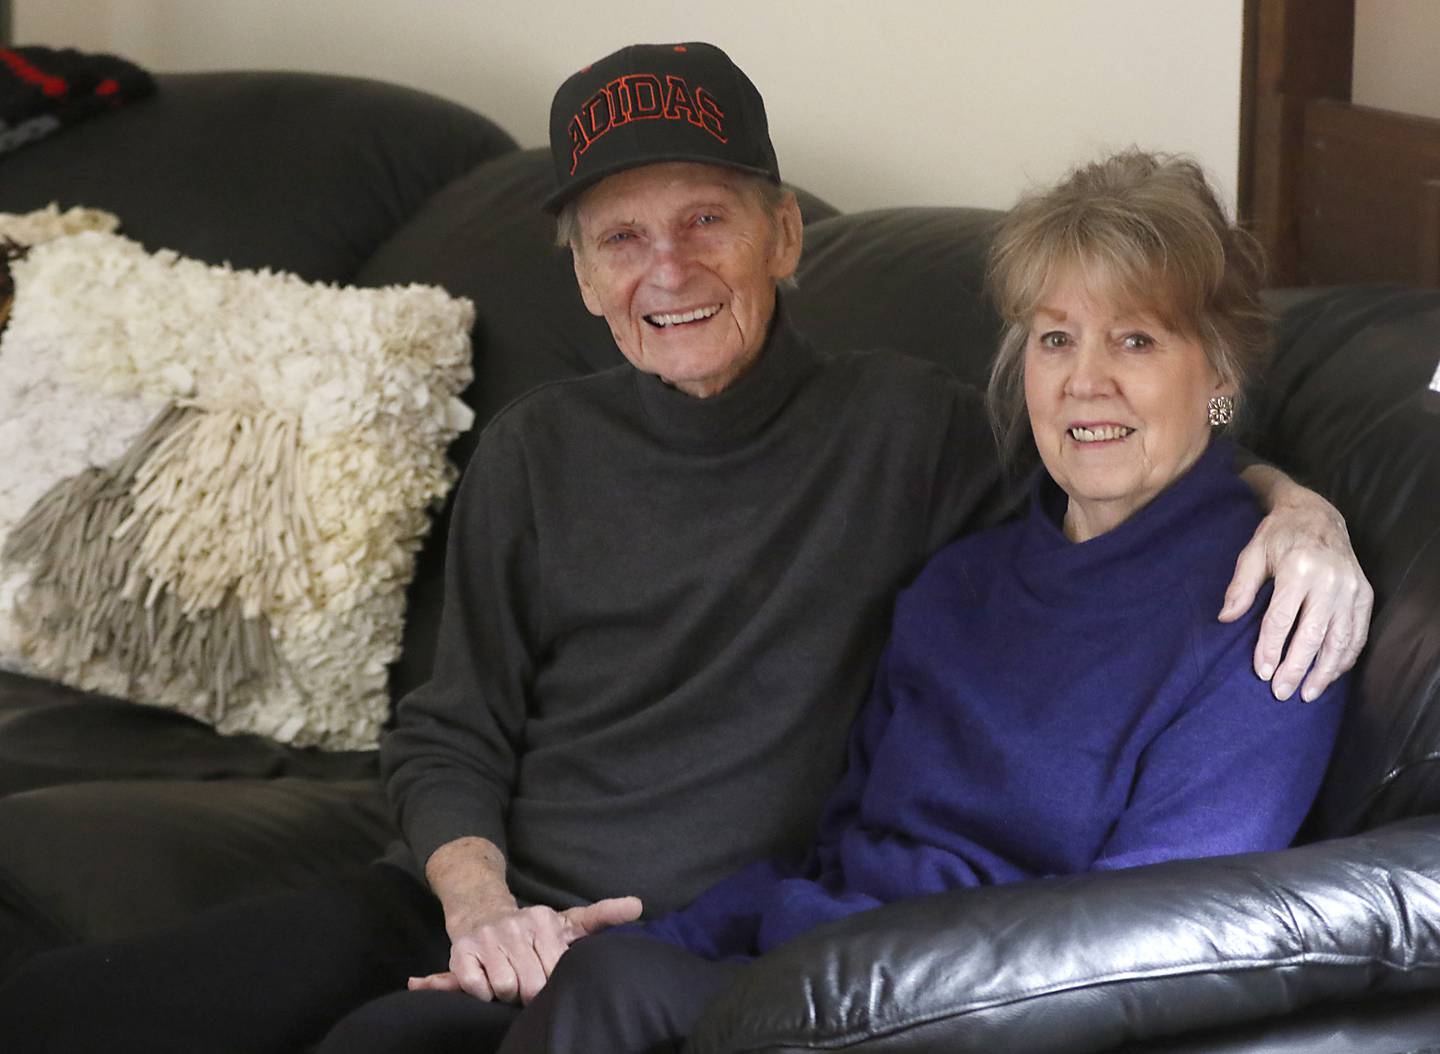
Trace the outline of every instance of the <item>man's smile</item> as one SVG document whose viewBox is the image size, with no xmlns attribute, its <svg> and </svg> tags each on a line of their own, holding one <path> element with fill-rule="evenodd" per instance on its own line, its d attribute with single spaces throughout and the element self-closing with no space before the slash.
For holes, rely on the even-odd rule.
<svg viewBox="0 0 1440 1054">
<path fill-rule="evenodd" d="M 663 328 L 703 321 L 717 314 L 721 310 L 722 304 L 717 303 L 680 312 L 663 313 L 659 312 L 643 315 L 645 321 L 655 328 Z"/>
</svg>

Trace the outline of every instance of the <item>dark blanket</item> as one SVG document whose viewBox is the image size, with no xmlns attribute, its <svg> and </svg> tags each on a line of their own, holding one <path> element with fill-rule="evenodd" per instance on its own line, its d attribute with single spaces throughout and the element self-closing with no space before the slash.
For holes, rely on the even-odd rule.
<svg viewBox="0 0 1440 1054">
<path fill-rule="evenodd" d="M 75 122 L 152 94 L 156 87 L 149 73 L 116 56 L 42 47 L 0 48 L 0 156 Z"/>
</svg>

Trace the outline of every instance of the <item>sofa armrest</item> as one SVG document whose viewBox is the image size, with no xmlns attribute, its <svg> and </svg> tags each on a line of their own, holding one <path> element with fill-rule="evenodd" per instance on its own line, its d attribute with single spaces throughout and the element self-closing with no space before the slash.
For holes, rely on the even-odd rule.
<svg viewBox="0 0 1440 1054">
<path fill-rule="evenodd" d="M 688 1050 L 697 1054 L 814 1049 L 974 1052 L 1104 1051 L 1122 1043 L 1285 1014 L 1316 1002 L 1440 987 L 1440 816 L 1398 823 L 1363 835 L 1279 852 L 1187 861 L 937 895 L 903 902 L 828 925 L 777 949 L 748 968 L 701 1019 Z"/>
</svg>

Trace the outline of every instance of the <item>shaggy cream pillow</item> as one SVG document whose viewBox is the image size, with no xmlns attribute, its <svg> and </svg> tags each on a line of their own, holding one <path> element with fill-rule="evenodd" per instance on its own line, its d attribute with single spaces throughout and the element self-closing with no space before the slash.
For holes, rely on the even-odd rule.
<svg viewBox="0 0 1440 1054">
<path fill-rule="evenodd" d="M 386 666 L 399 654 L 406 586 L 433 507 L 456 476 L 443 451 L 472 418 L 456 397 L 470 379 L 471 304 L 430 286 L 365 290 L 308 284 L 291 275 L 232 271 L 144 248 L 103 228 L 39 239 L 12 267 L 16 287 L 12 316 L 0 342 L 0 501 L 0 664 L 198 716 L 225 732 L 254 731 L 281 741 L 341 750 L 374 746 L 388 711 Z"/>
</svg>

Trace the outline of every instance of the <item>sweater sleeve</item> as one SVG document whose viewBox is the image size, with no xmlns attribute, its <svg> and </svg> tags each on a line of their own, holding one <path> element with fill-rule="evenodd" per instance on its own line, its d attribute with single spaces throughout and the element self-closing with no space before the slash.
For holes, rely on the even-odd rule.
<svg viewBox="0 0 1440 1054">
<path fill-rule="evenodd" d="M 382 743 L 381 760 L 387 791 L 405 839 L 421 868 L 438 847 L 463 836 L 483 836 L 504 850 L 507 812 L 533 675 L 539 585 L 531 504 L 522 452 L 494 423 L 482 437 L 461 482 L 452 513 L 444 576 L 444 597 L 432 679 L 405 697 L 398 706 L 395 726 Z"/>
<path fill-rule="evenodd" d="M 685 907 L 643 924 L 643 933 L 686 949 L 704 958 L 716 961 L 754 955 L 765 906 L 772 901 L 775 890 L 795 874 L 795 870 L 781 861 L 768 859 L 751 864 L 708 888 Z"/>
<path fill-rule="evenodd" d="M 1291 844 L 1317 793 L 1335 741 L 1344 704 L 1347 683 L 1343 677 L 1312 703 L 1277 700 L 1251 667 L 1251 655 L 1269 590 L 1265 591 L 1245 619 L 1226 627 L 1209 619 L 1197 635 L 1196 660 L 1200 669 L 1196 687 L 1175 716 L 1144 750 L 1130 799 L 1093 866 L 1097 870 L 1115 869 L 1172 859 L 1281 849 Z"/>
</svg>

